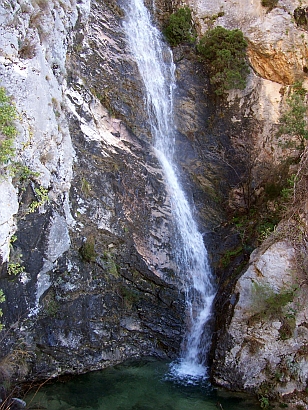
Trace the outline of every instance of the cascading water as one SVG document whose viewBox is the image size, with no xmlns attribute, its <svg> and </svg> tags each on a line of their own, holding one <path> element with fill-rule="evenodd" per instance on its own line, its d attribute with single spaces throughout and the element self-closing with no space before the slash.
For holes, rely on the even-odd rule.
<svg viewBox="0 0 308 410">
<path fill-rule="evenodd" d="M 150 15 L 142 0 L 126 0 L 124 7 L 126 14 L 124 27 L 130 48 L 135 58 L 146 89 L 146 102 L 148 115 L 153 137 L 155 152 L 164 172 L 167 185 L 170 193 L 174 220 L 178 236 L 175 252 L 175 256 L 179 274 L 183 282 L 185 289 L 188 314 L 188 329 L 183 341 L 180 361 L 172 365 L 172 373 L 177 377 L 188 382 L 193 382 L 207 376 L 206 359 L 210 344 L 210 332 L 207 328 L 210 320 L 212 303 L 215 293 L 211 271 L 209 267 L 207 253 L 202 238 L 192 214 L 192 209 L 179 182 L 177 169 L 174 160 L 174 143 L 175 131 L 173 121 L 173 91 L 175 87 L 174 73 L 175 69 L 171 50 L 163 43 L 159 30 L 152 24 Z"/>
</svg>

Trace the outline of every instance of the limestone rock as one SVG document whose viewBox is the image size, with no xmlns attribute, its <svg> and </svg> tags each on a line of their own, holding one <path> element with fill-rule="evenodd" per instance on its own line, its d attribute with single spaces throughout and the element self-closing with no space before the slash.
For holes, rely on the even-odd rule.
<svg viewBox="0 0 308 410">
<path fill-rule="evenodd" d="M 170 200 L 161 169 L 151 146 L 151 137 L 144 103 L 143 86 L 136 64 L 129 52 L 122 28 L 123 13 L 118 2 L 104 0 L 75 2 L 12 0 L 0 5 L 0 65 L 1 81 L 13 97 L 19 114 L 16 159 L 38 173 L 23 185 L 1 181 L 1 224 L 0 247 L 4 261 L 9 258 L 10 238 L 15 229 L 17 239 L 11 246 L 12 255 L 21 255 L 24 271 L 11 280 L 3 263 L 0 274 L 0 287 L 6 295 L 6 302 L 2 305 L 7 332 L 0 344 L 3 359 L 18 351 L 20 340 L 25 344 L 28 360 L 21 373 L 16 359 L 16 379 L 46 377 L 67 373 L 79 373 L 109 366 L 129 358 L 150 355 L 173 359 L 179 352 L 185 319 L 183 295 L 172 252 L 174 230 Z M 200 33 L 215 23 L 230 28 L 241 28 L 249 42 L 249 57 L 255 72 L 251 72 L 246 90 L 230 91 L 224 105 L 208 99 L 208 80 L 203 66 L 189 47 L 184 45 L 175 50 L 177 85 L 175 106 L 177 127 L 175 152 L 185 188 L 194 197 L 195 211 L 214 266 L 228 241 L 236 244 L 240 239 L 224 229 L 225 212 L 238 205 L 246 206 L 238 188 L 248 168 L 254 168 L 249 182 L 257 197 L 264 173 L 279 162 L 284 154 L 275 141 L 275 132 L 283 104 L 282 85 L 291 83 L 303 72 L 306 55 L 306 31 L 290 21 L 295 3 L 290 1 L 279 2 L 278 7 L 267 13 L 258 0 L 229 2 L 204 0 L 189 0 Z M 283 394 L 303 388 L 306 375 L 306 308 L 297 309 L 297 302 L 305 301 L 305 282 L 295 292 L 292 268 L 293 251 L 288 244 L 280 242 L 253 254 L 250 266 L 233 291 L 231 285 L 219 291 L 224 323 L 219 329 L 213 369 L 215 382 L 231 389 L 255 391 L 267 381 L 272 381 L 278 366 L 280 372 L 273 389 Z M 295 298 L 265 320 L 252 301 L 254 282 L 278 295 L 291 287 Z M 163 23 L 168 13 L 181 5 L 181 1 L 157 1 L 147 1 Z M 38 199 L 36 190 L 41 187 L 47 189 L 49 198 L 31 213 L 28 208 Z M 289 53 L 290 39 L 294 40 L 295 50 Z M 255 156 L 245 156 L 247 146 Z M 240 148 L 244 154 L 240 159 L 237 155 Z"/>
<path fill-rule="evenodd" d="M 298 6 L 298 2 L 287 0 L 279 1 L 276 7 L 269 11 L 266 7 L 262 7 L 260 0 L 235 0 L 230 3 L 223 0 L 216 1 L 212 0 L 189 0 L 189 4 L 194 12 L 196 22 L 200 35 L 208 29 L 220 24 L 228 29 L 241 29 L 248 41 L 248 54 L 251 65 L 255 72 L 263 78 L 285 85 L 294 83 L 298 78 L 302 78 L 307 69 L 306 65 L 308 33 L 304 27 L 298 27 L 294 19 L 294 11 Z M 300 7 L 305 8 L 308 4 L 307 2 L 302 2 Z"/>
<path fill-rule="evenodd" d="M 1 358 L 9 358 L 17 351 L 20 340 L 24 341 L 28 359 L 21 372 L 19 357 L 14 355 L 16 373 L 10 377 L 37 379 L 65 373 L 79 373 L 106 367 L 132 357 L 147 355 L 172 358 L 179 350 L 183 331 L 184 309 L 183 294 L 176 281 L 170 245 L 172 230 L 170 201 L 159 164 L 152 149 L 143 98 L 143 88 L 136 65 L 129 54 L 121 25 L 123 16 L 120 7 L 109 1 L 45 2 L 22 0 L 0 4 L 1 18 L 0 62 L 1 82 L 14 98 L 19 116 L 17 123 L 19 132 L 16 138 L 16 159 L 38 174 L 23 182 L 2 181 L 1 241 L 3 259 L 18 255 L 23 270 L 10 281 L 6 262 L 1 266 L 0 285 L 6 297 L 3 309 L 3 322 L 8 331 L 1 343 Z M 9 246 L 9 240 L 15 230 L 16 240 Z M 44 193 L 44 201 L 40 200 L 39 192 Z"/>
<path fill-rule="evenodd" d="M 19 206 L 16 191 L 10 180 L 2 180 L 0 183 L 0 245 L 1 253 L 0 253 L 2 261 L 4 262 L 8 261 L 9 257 L 10 247 L 10 238 L 16 229 L 13 217 L 18 211 Z"/>
<path fill-rule="evenodd" d="M 224 387 L 257 392 L 262 396 L 267 388 L 271 397 L 274 398 L 277 393 L 281 396 L 305 389 L 308 368 L 306 352 L 307 336 L 306 322 L 308 313 L 307 308 L 307 285 L 304 278 L 299 277 L 294 270 L 294 250 L 287 242 L 276 242 L 268 247 L 256 251 L 252 254 L 249 267 L 239 280 L 234 291 L 234 295 L 237 300 L 234 307 L 233 315 L 226 332 L 220 339 L 213 365 L 213 375 L 215 382 Z"/>
</svg>

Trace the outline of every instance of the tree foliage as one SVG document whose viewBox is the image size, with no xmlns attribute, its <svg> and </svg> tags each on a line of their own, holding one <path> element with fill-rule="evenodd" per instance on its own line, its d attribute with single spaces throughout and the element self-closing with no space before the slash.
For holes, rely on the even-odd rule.
<svg viewBox="0 0 308 410">
<path fill-rule="evenodd" d="M 279 134 L 289 134 L 298 138 L 303 148 L 304 144 L 304 141 L 308 139 L 308 129 L 306 116 L 307 114 L 307 106 L 305 98 L 307 91 L 300 82 L 296 82 L 292 87 L 291 95 L 287 99 L 288 109 L 282 116 L 280 120 L 280 127 Z"/>
<path fill-rule="evenodd" d="M 188 7 L 184 7 L 179 9 L 174 13 L 170 17 L 168 23 L 163 31 L 165 36 L 166 36 L 167 40 L 171 46 L 176 46 L 184 42 L 191 42 L 195 40 L 195 31 L 193 27 L 193 23 L 192 18 L 191 11 Z"/>
<path fill-rule="evenodd" d="M 211 84 L 214 86 L 216 95 L 222 95 L 226 90 L 235 89 L 244 89 L 246 85 L 246 78 L 249 71 L 248 65 L 246 59 L 246 51 L 247 43 L 245 40 L 241 31 L 237 29 L 233 30 L 228 30 L 220 26 L 218 26 L 213 29 L 208 31 L 201 39 L 197 46 L 197 50 L 201 56 L 208 64 Z"/>
<path fill-rule="evenodd" d="M 16 137 L 17 131 L 13 121 L 17 118 L 17 112 L 15 106 L 11 102 L 9 97 L 7 96 L 4 88 L 0 86 L 0 164 L 4 164 L 8 162 L 14 155 L 15 151 L 13 146 L 15 135 Z"/>
</svg>

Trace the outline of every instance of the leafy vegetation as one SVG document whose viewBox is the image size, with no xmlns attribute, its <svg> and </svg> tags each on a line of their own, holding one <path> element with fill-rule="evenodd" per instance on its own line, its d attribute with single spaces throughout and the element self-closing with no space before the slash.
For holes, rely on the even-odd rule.
<svg viewBox="0 0 308 410">
<path fill-rule="evenodd" d="M 18 262 L 14 263 L 15 262 L 10 262 L 8 265 L 8 273 L 9 275 L 13 275 L 15 276 L 21 273 L 25 270 L 25 267 L 23 266 Z"/>
<path fill-rule="evenodd" d="M 280 293 L 276 293 L 269 285 L 265 285 L 258 283 L 253 283 L 253 303 L 254 309 L 261 312 L 264 317 L 279 317 L 282 313 L 282 309 L 289 303 L 293 301 L 296 289 L 293 288 L 289 289 L 283 289 Z"/>
<path fill-rule="evenodd" d="M 0 86 L 0 166 L 4 167 L 8 170 L 9 174 L 15 178 L 15 183 L 20 185 L 28 182 L 30 178 L 38 177 L 39 173 L 31 170 L 25 165 L 24 165 L 19 162 L 13 161 L 15 154 L 14 142 L 17 134 L 17 130 L 15 124 L 15 120 L 19 117 L 15 105 L 11 102 L 11 98 L 6 93 L 4 88 Z"/>
<path fill-rule="evenodd" d="M 119 288 L 121 298 L 122 297 L 126 307 L 131 308 L 135 306 L 140 300 L 141 299 L 141 295 L 139 291 L 130 287 L 123 285 Z"/>
<path fill-rule="evenodd" d="M 226 268 L 231 262 L 232 260 L 233 259 L 243 252 L 243 247 L 240 245 L 234 249 L 231 249 L 227 250 L 221 259 L 220 264 L 221 262 L 222 267 Z"/>
<path fill-rule="evenodd" d="M 306 28 L 307 26 L 306 12 L 305 7 L 297 7 L 294 11 L 293 15 L 295 21 L 298 26 L 301 26 Z"/>
<path fill-rule="evenodd" d="M 82 245 L 80 249 L 79 248 L 79 252 L 83 260 L 89 263 L 95 261 L 97 254 L 95 250 L 95 243 L 94 239 L 90 238 L 88 238 Z"/>
<path fill-rule="evenodd" d="M 285 160 L 277 167 L 272 169 L 268 175 L 264 174 L 264 179 L 261 186 L 254 186 L 252 168 L 256 169 L 256 160 L 253 161 L 242 182 L 243 190 L 243 196 L 245 200 L 246 208 L 233 211 L 233 230 L 239 234 L 244 250 L 257 247 L 270 236 L 288 239 L 296 251 L 297 270 L 305 270 L 307 252 L 304 238 L 305 234 L 304 222 L 302 221 L 303 207 L 308 194 L 307 182 L 308 172 L 308 151 L 307 142 L 308 136 L 307 113 L 307 91 L 299 81 L 291 86 L 286 99 L 287 107 L 285 112 L 281 117 L 278 135 L 282 142 L 281 148 L 293 148 L 291 157 L 286 154 Z M 282 218 L 287 218 L 287 222 L 282 225 L 278 225 Z M 242 156 L 248 162 L 250 156 Z M 248 149 L 253 152 L 253 146 Z"/>
<path fill-rule="evenodd" d="M 48 193 L 48 189 L 41 186 L 39 187 L 34 189 L 37 200 L 34 201 L 29 205 L 28 212 L 31 213 L 35 212 L 39 207 L 45 204 L 49 200 Z"/>
<path fill-rule="evenodd" d="M 118 273 L 116 262 L 114 261 L 112 253 L 106 252 L 104 252 L 103 259 L 103 265 L 104 267 L 112 276 L 117 277 L 119 276 Z"/>
<path fill-rule="evenodd" d="M 52 317 L 56 317 L 58 312 L 60 308 L 59 302 L 56 300 L 56 296 L 54 292 L 55 291 L 52 291 L 48 293 L 43 300 L 44 311 L 47 315 Z"/>
<path fill-rule="evenodd" d="M 264 7 L 268 8 L 269 10 L 270 11 L 277 6 L 278 2 L 278 0 L 261 0 L 261 5 Z"/>
<path fill-rule="evenodd" d="M 30 181 L 29 180 L 39 176 L 41 174 L 38 172 L 32 171 L 28 166 L 24 165 L 19 162 L 16 162 L 12 161 L 9 168 L 10 174 L 14 177 L 13 181 L 15 185 L 19 185 L 20 189 L 24 189 L 26 184 Z"/>
<path fill-rule="evenodd" d="M 0 165 L 7 164 L 12 158 L 15 155 L 14 142 L 17 132 L 14 121 L 17 117 L 17 112 L 15 107 L 12 103 L 9 97 L 8 97 L 4 88 L 0 86 Z"/>
<path fill-rule="evenodd" d="M 281 322 L 281 326 L 279 330 L 281 340 L 285 340 L 292 337 L 296 324 L 295 323 L 295 312 L 290 306 L 286 311 L 286 307 L 289 303 L 293 302 L 297 288 L 293 287 L 282 289 L 277 293 L 268 285 L 257 283 L 253 283 L 252 304 L 252 308 L 255 313 L 250 320 L 262 320 L 277 319 Z"/>
<path fill-rule="evenodd" d="M 202 17 L 202 19 L 206 25 L 208 29 L 212 29 L 214 27 L 214 23 L 216 22 L 218 18 L 223 17 L 225 15 L 224 11 L 221 11 L 216 14 L 212 14 Z"/>
<path fill-rule="evenodd" d="M 184 42 L 191 42 L 195 41 L 196 35 L 193 25 L 191 11 L 188 7 L 184 7 L 179 9 L 169 17 L 168 23 L 164 29 L 163 32 L 167 39 L 167 40 L 171 46 L 176 46 Z"/>
<path fill-rule="evenodd" d="M 246 78 L 249 72 L 248 65 L 246 59 L 246 51 L 247 43 L 241 31 L 237 29 L 233 30 L 228 30 L 220 26 L 218 26 L 213 29 L 209 30 L 201 39 L 197 46 L 197 50 L 200 55 L 209 65 L 210 83 L 214 86 L 216 95 L 222 95 L 226 90 L 235 89 L 244 89 L 246 85 Z"/>
<path fill-rule="evenodd" d="M 306 119 L 307 109 L 306 99 L 305 101 L 307 90 L 303 86 L 301 82 L 297 82 L 292 86 L 290 95 L 287 99 L 288 110 L 283 114 L 280 120 L 280 124 L 279 135 L 285 134 L 289 134 L 297 138 L 300 143 L 300 147 L 296 147 L 304 149 L 304 141 L 308 139 L 308 128 Z"/>
<path fill-rule="evenodd" d="M 289 288 L 282 289 L 277 293 L 268 285 L 258 283 L 254 283 L 252 290 L 252 309 L 255 313 L 251 317 L 249 321 L 252 323 L 255 321 L 266 321 L 276 319 L 280 321 L 281 325 L 279 329 L 279 335 L 281 340 L 286 340 L 292 337 L 296 326 L 295 316 L 296 312 L 292 307 L 292 305 L 288 306 L 292 301 L 293 303 L 297 291 L 297 287 L 293 286 Z"/>
<path fill-rule="evenodd" d="M 260 397 L 259 399 L 261 408 L 266 409 L 268 409 L 270 405 L 269 400 L 267 397 Z"/>
<path fill-rule="evenodd" d="M 82 178 L 81 183 L 81 189 L 83 193 L 86 197 L 90 196 L 91 190 L 91 186 L 89 182 L 84 178 Z"/>
</svg>

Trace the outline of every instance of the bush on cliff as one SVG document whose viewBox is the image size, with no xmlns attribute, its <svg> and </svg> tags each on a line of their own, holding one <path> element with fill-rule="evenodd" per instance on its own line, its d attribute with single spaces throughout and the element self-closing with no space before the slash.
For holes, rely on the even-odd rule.
<svg viewBox="0 0 308 410">
<path fill-rule="evenodd" d="M 167 40 L 171 46 L 176 46 L 184 42 L 194 42 L 196 35 L 193 26 L 191 11 L 187 6 L 178 10 L 169 17 L 168 23 L 164 29 L 163 32 L 167 39 Z"/>
<path fill-rule="evenodd" d="M 270 11 L 276 7 L 278 3 L 278 0 L 261 0 L 261 5 L 264 7 L 268 8 L 268 11 Z"/>
<path fill-rule="evenodd" d="M 218 26 L 213 29 L 209 30 L 201 39 L 197 46 L 197 50 L 203 60 L 207 63 L 210 77 L 210 83 L 214 86 L 216 95 L 222 95 L 226 90 L 235 89 L 244 89 L 246 85 L 246 78 L 249 72 L 249 69 L 246 58 L 246 50 L 247 44 L 241 31 L 237 29 L 233 30 L 228 30 L 220 26 Z"/>
<path fill-rule="evenodd" d="M 290 93 L 286 101 L 288 108 L 285 113 L 281 116 L 280 121 L 280 128 L 278 134 L 278 136 L 285 134 L 288 134 L 298 139 L 300 145 L 295 147 L 303 151 L 305 147 L 305 142 L 308 138 L 308 126 L 306 117 L 307 115 L 307 103 L 306 98 L 307 90 L 303 86 L 302 82 L 295 82 L 290 89 Z"/>
<path fill-rule="evenodd" d="M 17 131 L 13 121 L 17 118 L 17 112 L 15 106 L 11 102 L 9 97 L 7 96 L 4 88 L 0 86 L 0 164 L 4 164 L 8 162 L 15 154 L 14 146 L 14 141 Z"/>
</svg>

